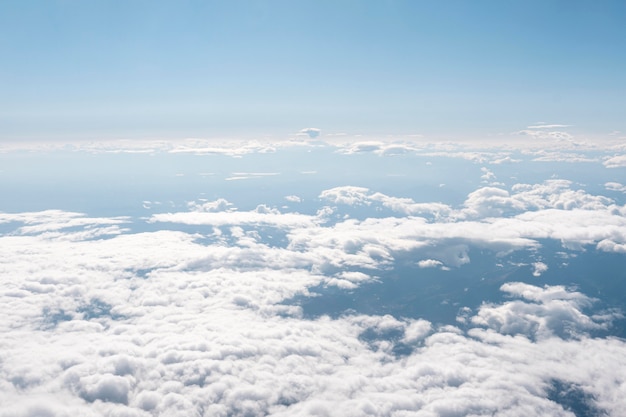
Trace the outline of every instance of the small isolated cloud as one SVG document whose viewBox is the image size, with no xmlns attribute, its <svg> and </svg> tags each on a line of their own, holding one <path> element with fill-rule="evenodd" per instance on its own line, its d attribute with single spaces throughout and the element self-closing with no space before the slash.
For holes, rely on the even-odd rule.
<svg viewBox="0 0 626 417">
<path fill-rule="evenodd" d="M 369 189 L 363 187 L 351 186 L 344 186 L 322 191 L 319 197 L 322 199 L 328 200 L 335 204 L 356 205 L 370 205 L 368 198 Z"/>
<path fill-rule="evenodd" d="M 307 136 L 312 139 L 319 137 L 321 133 L 321 129 L 317 128 L 307 128 L 303 129 L 298 132 L 298 136 Z"/>
<path fill-rule="evenodd" d="M 496 177 L 494 173 L 487 168 L 485 167 L 481 167 L 481 171 L 483 174 L 482 176 L 481 174 L 481 179 L 485 182 L 489 182 L 496 179 Z"/>
<path fill-rule="evenodd" d="M 389 196 L 379 192 L 373 193 L 368 188 L 352 186 L 342 186 L 323 191 L 319 196 L 322 199 L 330 201 L 336 204 L 342 204 L 354 206 L 369 206 L 375 203 L 379 204 L 388 209 L 408 215 L 427 214 L 433 215 L 437 217 L 448 213 L 452 210 L 449 206 L 441 203 L 417 203 L 413 199 Z"/>
<path fill-rule="evenodd" d="M 618 191 L 624 193 L 626 193 L 626 185 L 620 184 L 622 183 L 612 182 L 607 182 L 606 184 L 605 182 L 605 187 L 607 190 Z"/>
<path fill-rule="evenodd" d="M 302 202 L 302 198 L 298 196 L 294 195 L 287 195 L 289 196 L 285 196 L 285 200 L 286 200 L 293 203 L 298 203 Z"/>
<path fill-rule="evenodd" d="M 437 260 L 431 259 L 427 259 L 425 260 L 420 260 L 418 263 L 418 267 L 421 268 L 434 268 L 439 267 L 443 265 L 443 263 Z"/>
<path fill-rule="evenodd" d="M 545 263 L 541 262 L 536 262 L 531 265 L 534 267 L 533 276 L 538 277 L 548 270 L 548 267 Z"/>
</svg>

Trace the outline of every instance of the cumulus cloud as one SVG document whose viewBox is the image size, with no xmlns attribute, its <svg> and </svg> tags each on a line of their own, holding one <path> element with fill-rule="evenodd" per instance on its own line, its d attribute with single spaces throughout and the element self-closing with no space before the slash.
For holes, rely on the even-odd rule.
<svg viewBox="0 0 626 417">
<path fill-rule="evenodd" d="M 189 202 L 188 206 L 192 211 L 203 212 L 221 212 L 234 210 L 233 204 L 225 199 L 221 198 L 214 201 Z"/>
<path fill-rule="evenodd" d="M 439 267 L 443 265 L 441 261 L 436 260 L 432 259 L 426 259 L 424 260 L 420 260 L 418 263 L 418 267 L 421 268 L 432 268 Z"/>
<path fill-rule="evenodd" d="M 495 180 L 496 177 L 494 173 L 487 168 L 485 167 L 481 167 L 481 171 L 483 174 L 482 176 L 481 174 L 481 179 L 485 182 L 491 182 L 489 181 Z"/>
<path fill-rule="evenodd" d="M 352 206 L 369 206 L 375 203 L 399 213 L 407 215 L 432 215 L 436 217 L 440 217 L 451 212 L 451 207 L 442 203 L 418 203 L 409 198 L 404 198 L 389 196 L 385 194 L 377 192 L 373 192 L 365 187 L 343 186 L 325 190 L 321 193 L 319 197 L 335 204 L 340 204 Z"/>
<path fill-rule="evenodd" d="M 626 185 L 616 182 L 607 182 L 606 184 L 605 182 L 605 187 L 607 190 L 618 191 L 623 192 L 621 193 L 626 193 Z"/>
<path fill-rule="evenodd" d="M 619 243 L 614 241 L 610 239 L 604 239 L 597 243 L 597 249 L 607 252 L 626 253 L 626 243 Z"/>
<path fill-rule="evenodd" d="M 625 167 L 626 165 L 626 155 L 618 155 L 610 157 L 609 157 L 605 159 L 603 163 L 605 167 L 610 168 L 616 168 Z"/>
<path fill-rule="evenodd" d="M 532 264 L 534 270 L 533 271 L 533 276 L 538 277 L 548 270 L 548 266 L 545 263 L 541 262 L 536 262 Z"/>
<path fill-rule="evenodd" d="M 358 205 L 366 205 L 370 204 L 367 195 L 369 191 L 366 187 L 342 186 L 327 190 L 325 190 L 320 194 L 320 198 L 330 201 L 335 204 Z"/>
<path fill-rule="evenodd" d="M 584 313 L 584 309 L 590 306 L 595 301 L 581 293 L 567 290 L 561 286 L 555 286 L 542 288 L 517 282 L 502 285 L 501 290 L 513 296 L 522 298 L 526 301 L 510 301 L 498 306 L 489 304 L 483 305 L 476 316 L 471 319 L 474 324 L 487 326 L 503 334 L 520 334 L 542 339 L 557 336 L 562 338 L 579 337 L 587 334 L 591 331 L 606 329 L 611 320 L 621 316 L 617 314 L 598 316 L 589 316 Z"/>
<path fill-rule="evenodd" d="M 551 209 L 571 210 L 575 209 L 592 210 L 606 210 L 613 201 L 608 197 L 586 193 L 584 190 L 571 190 L 572 182 L 565 180 L 549 180 L 539 184 L 516 184 L 511 188 L 512 194 L 507 190 L 497 187 L 483 187 L 469 194 L 464 204 L 466 208 L 458 215 L 470 217 L 496 217 L 536 210 Z"/>
</svg>

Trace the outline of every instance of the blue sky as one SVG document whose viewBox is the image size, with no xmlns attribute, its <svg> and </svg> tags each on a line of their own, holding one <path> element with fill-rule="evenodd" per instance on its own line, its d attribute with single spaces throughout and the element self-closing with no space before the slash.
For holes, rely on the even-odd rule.
<svg viewBox="0 0 626 417">
<path fill-rule="evenodd" d="M 489 135 L 519 130 L 537 122 L 573 125 L 578 131 L 602 135 L 626 129 L 626 3 L 622 1 L 268 1 L 4 1 L 0 2 L 0 140 L 252 136 L 282 137 L 312 125 L 326 133 L 341 132 L 370 135 L 398 134 L 448 135 L 454 137 Z"/>
</svg>

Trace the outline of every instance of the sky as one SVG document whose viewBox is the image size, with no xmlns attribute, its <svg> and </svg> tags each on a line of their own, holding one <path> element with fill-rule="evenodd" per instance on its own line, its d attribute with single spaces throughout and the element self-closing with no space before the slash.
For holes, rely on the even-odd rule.
<svg viewBox="0 0 626 417">
<path fill-rule="evenodd" d="M 324 1 L 182 1 L 0 0 L 0 417 L 272 417 L 623 416 L 626 404 L 626 100 L 626 1 Z"/>
<path fill-rule="evenodd" d="M 626 4 L 622 1 L 366 1 L 37 1 L 0 1 L 0 141 L 216 137 L 264 137 L 283 138 L 311 125 L 329 134 L 343 133 L 367 135 L 424 135 L 448 137 L 499 137 L 537 123 L 569 125 L 578 132 L 600 136 L 626 130 Z"/>
</svg>

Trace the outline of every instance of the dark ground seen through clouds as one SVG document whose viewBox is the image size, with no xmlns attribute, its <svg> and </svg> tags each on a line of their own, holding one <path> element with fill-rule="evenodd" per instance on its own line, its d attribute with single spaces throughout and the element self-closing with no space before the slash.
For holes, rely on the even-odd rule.
<svg viewBox="0 0 626 417">
<path fill-rule="evenodd" d="M 290 301 L 301 306 L 306 317 L 314 318 L 324 315 L 337 316 L 356 313 L 380 315 L 389 314 L 397 318 L 423 318 L 437 324 L 462 325 L 456 320 L 464 306 L 475 310 L 484 302 L 500 303 L 506 299 L 500 288 L 504 282 L 524 282 L 535 286 L 560 285 L 575 289 L 597 300 L 592 310 L 623 309 L 626 290 L 626 271 L 623 254 L 601 252 L 591 248 L 581 252 L 573 252 L 566 258 L 559 243 L 546 240 L 542 242 L 541 259 L 549 268 L 539 276 L 533 276 L 533 266 L 528 262 L 537 254 L 527 251 L 518 251 L 506 257 L 498 257 L 495 253 L 479 248 L 470 249 L 468 254 L 471 260 L 468 264 L 448 270 L 433 268 L 419 268 L 406 260 L 398 261 L 390 271 L 376 271 L 379 280 L 366 283 L 351 291 L 334 287 L 322 286 L 312 289 L 313 297 L 300 296 Z M 614 322 L 609 330 L 600 332 L 598 336 L 612 335 L 626 338 L 626 320 L 622 319 Z"/>
</svg>

